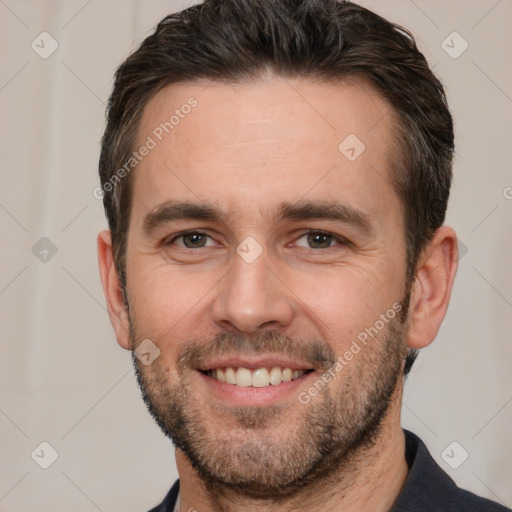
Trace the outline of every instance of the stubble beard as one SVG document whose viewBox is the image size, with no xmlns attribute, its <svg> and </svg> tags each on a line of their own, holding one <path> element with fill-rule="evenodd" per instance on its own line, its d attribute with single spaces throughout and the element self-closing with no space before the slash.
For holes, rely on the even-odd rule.
<svg viewBox="0 0 512 512">
<path fill-rule="evenodd" d="M 395 317 L 378 337 L 371 341 L 305 406 L 296 400 L 285 406 L 251 407 L 226 407 L 213 401 L 211 397 L 196 396 L 190 387 L 191 363 L 202 351 L 211 350 L 218 354 L 229 348 L 261 353 L 265 349 L 279 353 L 278 346 L 291 356 L 301 346 L 301 355 L 309 354 L 317 366 L 322 359 L 325 370 L 333 364 L 335 355 L 321 342 L 298 343 L 276 332 L 263 333 L 256 342 L 227 333 L 209 343 L 191 343 L 178 359 L 178 375 L 170 377 L 162 357 L 158 358 L 147 368 L 132 354 L 135 370 L 146 406 L 162 430 L 186 456 L 207 488 L 216 493 L 230 490 L 252 499 L 272 498 L 277 501 L 286 499 L 309 486 L 320 485 L 337 475 L 347 474 L 375 445 L 380 436 L 382 424 L 390 407 L 395 392 L 403 380 L 403 366 L 406 354 L 405 321 Z M 138 338 L 133 323 L 131 327 L 132 347 Z M 315 375 L 321 379 L 321 371 Z"/>
</svg>

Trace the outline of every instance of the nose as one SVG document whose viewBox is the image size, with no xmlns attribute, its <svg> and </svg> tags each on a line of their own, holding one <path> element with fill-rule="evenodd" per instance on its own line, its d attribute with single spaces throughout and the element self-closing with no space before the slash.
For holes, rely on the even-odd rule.
<svg viewBox="0 0 512 512">
<path fill-rule="evenodd" d="M 218 286 L 218 294 L 215 299 L 212 308 L 212 314 L 214 322 L 224 329 L 248 333 L 255 333 L 270 328 L 278 329 L 290 326 L 294 316 L 293 294 L 286 286 L 280 276 L 269 267 L 269 259 L 265 251 L 256 260 L 249 263 L 237 254 L 233 256 L 233 266 Z"/>
</svg>

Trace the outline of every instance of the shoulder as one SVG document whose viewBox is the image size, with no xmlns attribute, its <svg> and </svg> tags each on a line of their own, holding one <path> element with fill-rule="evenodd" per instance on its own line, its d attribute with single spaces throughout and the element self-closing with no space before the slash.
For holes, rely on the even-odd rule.
<svg viewBox="0 0 512 512">
<path fill-rule="evenodd" d="M 468 491 L 459 488 L 446 472 L 437 464 L 420 438 L 411 432 L 404 430 L 406 442 L 406 457 L 409 467 L 409 473 L 401 492 L 391 512 L 512 512 L 510 509 L 490 500 L 482 498 Z"/>
<path fill-rule="evenodd" d="M 449 512 L 457 512 L 461 511 L 468 512 L 509 512 L 512 510 L 495 502 L 478 496 L 468 491 L 457 488 L 457 492 L 449 509 Z"/>
</svg>

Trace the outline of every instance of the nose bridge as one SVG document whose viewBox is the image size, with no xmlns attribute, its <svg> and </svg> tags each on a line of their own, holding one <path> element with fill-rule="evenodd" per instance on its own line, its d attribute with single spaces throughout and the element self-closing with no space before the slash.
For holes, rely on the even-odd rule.
<svg viewBox="0 0 512 512">
<path fill-rule="evenodd" d="M 239 245 L 237 252 L 233 257 L 232 268 L 223 281 L 213 307 L 213 313 L 214 321 L 225 328 L 229 325 L 242 332 L 256 332 L 264 326 L 282 327 L 287 325 L 291 322 L 293 315 L 293 308 L 286 289 L 271 269 L 271 262 L 267 251 L 257 247 L 252 240 L 246 240 Z"/>
</svg>

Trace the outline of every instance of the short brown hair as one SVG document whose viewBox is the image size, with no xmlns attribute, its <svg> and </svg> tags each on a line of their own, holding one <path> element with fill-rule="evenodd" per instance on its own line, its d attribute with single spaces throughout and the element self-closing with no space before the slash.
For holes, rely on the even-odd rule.
<svg viewBox="0 0 512 512">
<path fill-rule="evenodd" d="M 116 173 L 130 157 L 134 149 L 140 119 L 144 108 L 155 94 L 167 85 L 204 79 L 228 82 L 250 81 L 269 70 L 278 76 L 322 79 L 329 81 L 358 77 L 366 79 L 388 101 L 398 120 L 395 133 L 400 153 L 393 163 L 392 183 L 403 205 L 405 214 L 405 240 L 407 252 L 407 282 L 411 281 L 419 255 L 434 233 L 444 222 L 452 176 L 452 162 L 454 147 L 453 124 L 442 85 L 432 72 L 410 33 L 369 10 L 348 1 L 323 0 L 207 0 L 205 2 L 164 18 L 155 30 L 117 70 L 113 91 L 108 104 L 106 129 L 103 137 L 99 168 L 104 205 L 111 232 L 116 268 L 122 283 L 126 284 L 125 254 L 131 204 L 131 176 L 115 180 Z M 111 192 L 104 186 L 110 183 Z"/>
</svg>

